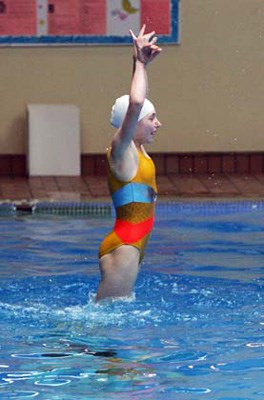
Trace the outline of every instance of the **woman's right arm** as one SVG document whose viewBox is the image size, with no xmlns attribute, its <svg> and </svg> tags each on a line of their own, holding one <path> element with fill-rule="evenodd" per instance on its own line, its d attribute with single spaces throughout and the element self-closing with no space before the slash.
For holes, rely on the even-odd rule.
<svg viewBox="0 0 264 400">
<path fill-rule="evenodd" d="M 155 44 L 158 39 L 154 36 L 155 32 L 145 34 L 145 24 L 140 31 L 138 36 L 136 37 L 130 29 L 130 33 L 132 37 L 134 46 L 133 67 L 133 72 L 130 90 L 128 109 L 122 125 L 117 131 L 113 138 L 112 147 L 112 155 L 113 159 L 121 157 L 126 150 L 131 144 L 135 133 L 139 115 L 148 92 L 148 81 L 146 69 L 147 64 L 149 63 L 160 53 L 161 49 Z"/>
</svg>

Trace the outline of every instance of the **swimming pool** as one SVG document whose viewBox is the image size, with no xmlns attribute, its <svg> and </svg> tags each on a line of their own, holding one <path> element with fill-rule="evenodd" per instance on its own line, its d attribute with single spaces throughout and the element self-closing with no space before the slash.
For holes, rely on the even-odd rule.
<svg viewBox="0 0 264 400">
<path fill-rule="evenodd" d="M 264 202 L 236 202 L 192 202 L 158 204 L 155 227 L 136 286 L 134 299 L 98 304 L 93 302 L 99 278 L 97 263 L 97 252 L 100 241 L 113 224 L 110 216 L 88 217 L 66 217 L 58 215 L 27 215 L 14 213 L 9 217 L 1 216 L 0 221 L 1 236 L 0 255 L 0 326 L 1 330 L 0 399 L 31 398 L 52 400 L 83 399 L 155 399 L 195 400 L 199 399 L 222 400 L 258 400 L 264 397 L 263 373 L 264 369 L 264 305 L 263 301 L 264 271 Z"/>
</svg>

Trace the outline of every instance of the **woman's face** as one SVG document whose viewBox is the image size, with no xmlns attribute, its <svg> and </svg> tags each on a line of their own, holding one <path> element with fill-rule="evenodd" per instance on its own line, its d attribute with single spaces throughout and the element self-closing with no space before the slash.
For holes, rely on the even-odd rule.
<svg viewBox="0 0 264 400">
<path fill-rule="evenodd" d="M 147 115 L 138 122 L 137 129 L 134 138 L 135 143 L 139 145 L 152 143 L 159 127 L 162 125 L 159 120 L 158 120 L 155 112 L 154 112 Z"/>
</svg>

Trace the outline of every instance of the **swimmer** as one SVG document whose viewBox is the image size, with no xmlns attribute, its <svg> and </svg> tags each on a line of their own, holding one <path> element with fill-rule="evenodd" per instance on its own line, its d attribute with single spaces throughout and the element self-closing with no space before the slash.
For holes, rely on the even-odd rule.
<svg viewBox="0 0 264 400">
<path fill-rule="evenodd" d="M 156 45 L 157 39 L 155 32 L 145 33 L 145 24 L 136 37 L 132 30 L 129 31 L 133 41 L 133 72 L 129 95 L 125 95 L 118 98 L 112 108 L 111 119 L 111 125 L 117 129 L 112 139 L 111 145 L 107 152 L 108 182 L 109 188 L 116 211 L 116 219 L 113 229 L 103 240 L 99 249 L 99 266 L 101 274 L 101 279 L 96 297 L 96 302 L 104 299 L 131 296 L 144 253 L 153 225 L 154 220 L 155 202 L 157 195 L 155 168 L 153 161 L 147 153 L 143 146 L 152 142 L 157 131 L 161 124 L 157 118 L 154 106 L 147 98 L 148 90 L 148 81 L 146 69 L 147 65 L 155 59 L 161 51 L 160 47 Z"/>
</svg>

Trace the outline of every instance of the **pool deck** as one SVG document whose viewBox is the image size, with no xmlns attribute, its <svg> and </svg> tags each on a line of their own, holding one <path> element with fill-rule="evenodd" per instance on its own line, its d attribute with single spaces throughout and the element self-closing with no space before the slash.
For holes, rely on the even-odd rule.
<svg viewBox="0 0 264 400">
<path fill-rule="evenodd" d="M 6 177 L 0 177 L 0 201 L 3 202 L 9 201 L 13 202 L 30 203 L 38 201 L 67 201 L 80 202 L 102 200 L 110 200 L 108 191 L 106 178 L 102 176 L 60 177 Z M 159 175 L 157 179 L 159 190 L 159 198 L 164 200 L 181 199 L 185 198 L 192 199 L 200 198 L 215 199 L 213 198 L 222 199 L 231 198 L 236 199 L 247 198 L 264 199 L 264 174 L 211 174 L 181 174 Z"/>
</svg>

